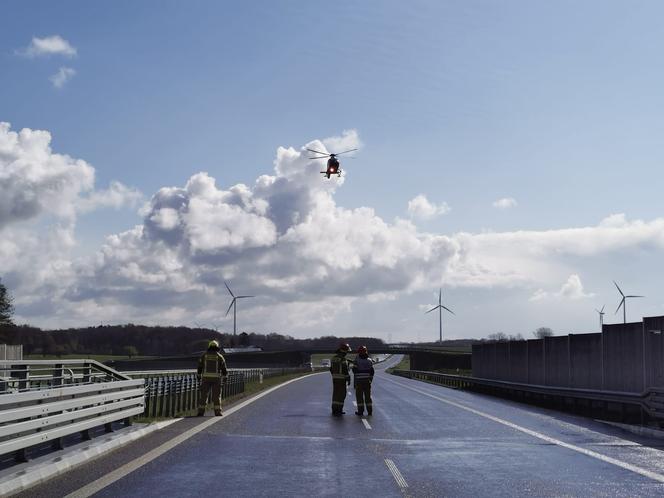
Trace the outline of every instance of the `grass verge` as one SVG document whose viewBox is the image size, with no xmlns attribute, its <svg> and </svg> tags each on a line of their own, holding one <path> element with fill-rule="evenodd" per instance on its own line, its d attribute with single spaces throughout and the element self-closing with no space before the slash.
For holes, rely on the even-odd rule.
<svg viewBox="0 0 664 498">
<path fill-rule="evenodd" d="M 398 364 L 393 367 L 387 369 L 386 372 L 388 373 L 392 373 L 392 371 L 397 370 L 410 370 L 410 356 L 408 355 L 404 355 L 402 359 Z"/>
</svg>

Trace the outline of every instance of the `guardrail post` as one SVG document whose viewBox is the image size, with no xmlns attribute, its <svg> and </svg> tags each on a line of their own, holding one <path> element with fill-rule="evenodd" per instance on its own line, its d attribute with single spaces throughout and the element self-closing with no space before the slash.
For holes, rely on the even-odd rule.
<svg viewBox="0 0 664 498">
<path fill-rule="evenodd" d="M 54 366 L 53 373 L 53 383 L 52 381 L 53 386 L 62 386 L 64 382 L 63 381 L 64 373 L 63 364 L 57 364 Z"/>
<path fill-rule="evenodd" d="M 28 449 L 27 448 L 23 448 L 21 449 L 16 451 L 14 457 L 17 462 L 19 462 L 23 463 L 28 462 L 30 458 L 29 457 Z"/>
<path fill-rule="evenodd" d="M 29 365 L 11 365 L 11 371 L 15 372 L 14 376 L 18 379 L 17 387 L 19 391 L 26 390 L 29 386 L 29 380 L 28 382 L 29 374 Z"/>
</svg>

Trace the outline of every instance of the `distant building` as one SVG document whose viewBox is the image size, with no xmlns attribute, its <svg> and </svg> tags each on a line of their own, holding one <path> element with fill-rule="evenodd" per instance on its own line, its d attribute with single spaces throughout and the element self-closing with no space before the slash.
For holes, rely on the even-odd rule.
<svg viewBox="0 0 664 498">
<path fill-rule="evenodd" d="M 226 354 L 241 353 L 260 352 L 264 350 L 261 347 L 253 346 L 247 346 L 245 347 L 223 347 L 223 353 Z"/>
</svg>

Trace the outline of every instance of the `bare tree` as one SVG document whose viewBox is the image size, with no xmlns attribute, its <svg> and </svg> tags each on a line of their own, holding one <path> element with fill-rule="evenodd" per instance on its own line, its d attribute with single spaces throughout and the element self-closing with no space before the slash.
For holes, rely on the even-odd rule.
<svg viewBox="0 0 664 498">
<path fill-rule="evenodd" d="M 554 335 L 553 331 L 551 328 L 547 327 L 539 327 L 533 332 L 533 336 L 538 339 L 542 339 L 545 337 L 549 337 Z"/>
<path fill-rule="evenodd" d="M 508 336 L 505 333 L 501 332 L 498 332 L 490 334 L 487 336 L 487 340 L 494 342 L 505 342 L 509 340 Z"/>
</svg>

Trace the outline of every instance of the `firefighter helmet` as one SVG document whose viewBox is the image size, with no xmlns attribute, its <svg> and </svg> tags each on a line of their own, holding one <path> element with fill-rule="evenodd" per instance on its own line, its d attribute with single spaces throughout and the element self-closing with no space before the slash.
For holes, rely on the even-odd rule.
<svg viewBox="0 0 664 498">
<path fill-rule="evenodd" d="M 363 345 L 359 347 L 357 351 L 357 354 L 368 354 L 368 350 L 366 346 Z"/>
<path fill-rule="evenodd" d="M 346 352 L 350 352 L 351 350 L 350 344 L 343 342 L 339 344 L 339 350 Z"/>
<path fill-rule="evenodd" d="M 208 345 L 208 349 L 214 349 L 219 350 L 220 348 L 219 344 L 217 340 L 211 340 Z"/>
</svg>

